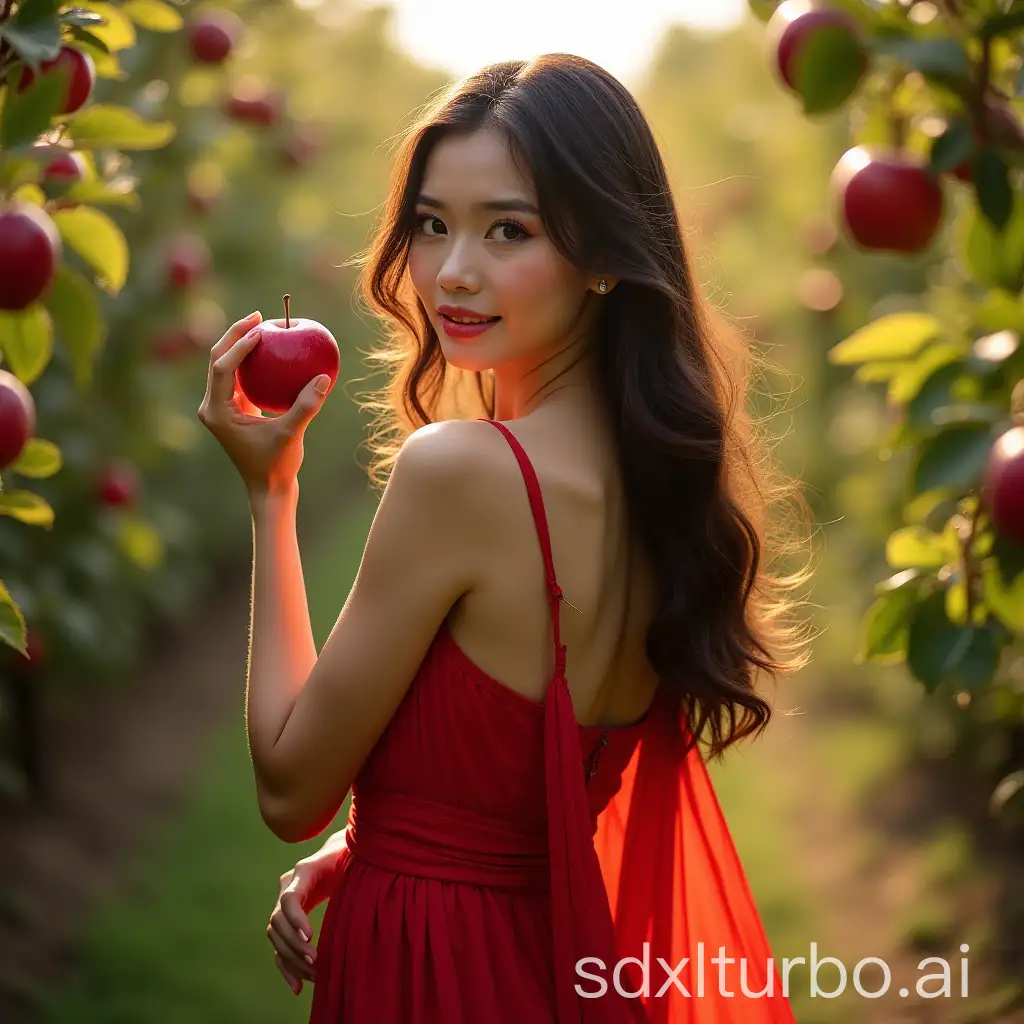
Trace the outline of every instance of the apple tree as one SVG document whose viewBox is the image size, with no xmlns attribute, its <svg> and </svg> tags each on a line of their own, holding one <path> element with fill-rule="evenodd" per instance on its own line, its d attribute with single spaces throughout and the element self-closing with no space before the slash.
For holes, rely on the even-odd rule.
<svg viewBox="0 0 1024 1024">
<path fill-rule="evenodd" d="M 859 661 L 903 664 L 928 692 L 988 718 L 1016 744 L 1024 719 L 1024 695 L 1014 681 L 1024 623 L 1024 366 L 1022 290 L 1024 283 L 1024 136 L 1016 105 L 1024 90 L 1024 4 L 1019 0 L 963 0 L 879 2 L 874 0 L 750 0 L 752 11 L 767 24 L 768 52 L 780 83 L 813 119 L 833 114 L 848 117 L 850 143 L 831 173 L 833 215 L 850 248 L 927 269 L 926 286 L 830 349 L 829 361 L 837 367 L 852 367 L 857 384 L 884 387 L 889 431 L 878 454 L 903 475 L 897 528 L 887 537 L 884 555 L 890 575 L 879 582 L 865 617 Z M 1001 807 L 1024 788 L 1024 770 L 1012 755 L 1002 759 L 992 802 Z"/>
<path fill-rule="evenodd" d="M 130 255 L 123 232 L 104 208 L 138 209 L 137 180 L 123 172 L 122 152 L 163 148 L 176 134 L 172 123 L 145 119 L 129 106 L 94 101 L 97 79 L 127 79 L 118 55 L 135 43 L 135 28 L 170 34 L 183 25 L 178 10 L 160 0 L 123 0 L 69 4 L 54 0 L 0 0 L 0 358 L 0 467 L 3 471 L 0 513 L 26 524 L 51 529 L 55 518 L 52 506 L 31 488 L 31 480 L 50 477 L 62 469 L 63 451 L 53 440 L 35 436 L 36 410 L 31 388 L 51 363 L 55 344 L 63 347 L 82 395 L 88 392 L 106 333 L 102 296 L 118 296 L 127 279 Z M 40 639 L 29 636 L 20 607 L 0 582 L 0 640 L 27 657 L 40 654 Z M 106 482 L 111 502 L 122 495 L 130 480 L 112 478 Z"/>
</svg>

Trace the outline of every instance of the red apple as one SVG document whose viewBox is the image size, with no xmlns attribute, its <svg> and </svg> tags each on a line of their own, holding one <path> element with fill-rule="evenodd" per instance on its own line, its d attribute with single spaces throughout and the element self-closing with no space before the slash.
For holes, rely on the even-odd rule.
<svg viewBox="0 0 1024 1024">
<path fill-rule="evenodd" d="M 93 89 L 96 75 L 94 62 L 88 54 L 68 46 L 63 46 L 57 57 L 41 63 L 41 74 L 46 74 L 55 68 L 62 67 L 67 69 L 68 83 L 64 102 L 57 112 L 61 115 L 75 112 L 85 104 Z M 23 92 L 35 79 L 35 74 L 30 67 L 24 67 L 18 83 L 18 91 Z"/>
<path fill-rule="evenodd" d="M 930 244 L 941 221 L 943 210 L 943 191 L 937 179 L 924 164 L 907 153 L 874 151 L 859 145 L 843 154 L 832 175 L 832 187 L 838 203 L 841 222 L 852 243 L 864 249 L 910 254 L 918 253 Z"/>
<path fill-rule="evenodd" d="M 1024 544 L 1024 426 L 1015 426 L 1003 433 L 992 446 L 984 475 L 982 497 L 991 517 L 994 531 L 1014 544 Z"/>
<path fill-rule="evenodd" d="M 171 285 L 179 289 L 187 287 L 195 283 L 208 272 L 211 260 L 210 250 L 206 242 L 198 235 L 183 233 L 173 239 L 168 250 L 168 274 Z"/>
<path fill-rule="evenodd" d="M 41 175 L 43 182 L 50 182 L 62 185 L 70 185 L 84 178 L 87 173 L 87 167 L 83 155 L 73 150 L 58 146 L 41 145 L 33 148 L 32 153 L 40 158 L 43 165 Z"/>
<path fill-rule="evenodd" d="M 218 64 L 223 62 L 230 54 L 240 39 L 243 31 L 243 23 L 233 12 L 226 10 L 210 10 L 198 15 L 190 28 L 189 39 L 190 49 L 194 59 L 200 63 Z"/>
<path fill-rule="evenodd" d="M 290 314 L 290 296 L 285 295 L 285 319 L 265 321 L 260 325 L 261 339 L 241 363 L 236 372 L 237 383 L 244 395 L 256 406 L 266 412 L 283 413 L 292 407 L 304 387 L 317 376 L 327 373 L 333 385 L 337 378 L 340 365 L 340 352 L 335 338 L 321 323 L 307 319 L 293 319 Z"/>
<path fill-rule="evenodd" d="M 17 201 L 5 207 L 0 206 L 0 309 L 10 311 L 23 310 L 46 293 L 60 264 L 62 255 L 62 243 L 56 227 L 43 209 L 33 204 Z"/>
<path fill-rule="evenodd" d="M 862 46 L 858 23 L 845 12 L 828 6 L 816 0 L 785 0 L 776 10 L 768 25 L 767 32 L 774 46 L 776 69 L 783 83 L 792 91 L 799 93 L 796 68 L 801 51 L 814 36 L 824 31 L 841 31 L 856 43 L 860 56 L 860 75 L 866 71 L 868 63 L 866 51 Z"/>
<path fill-rule="evenodd" d="M 5 370 L 0 370 L 0 468 L 4 468 L 14 462 L 22 452 L 29 439 L 33 436 L 36 428 L 36 412 L 34 400 L 27 387 L 11 373 Z"/>
<path fill-rule="evenodd" d="M 262 95 L 251 96 L 232 95 L 227 101 L 224 108 L 227 115 L 234 120 L 259 126 L 271 126 L 277 122 L 280 111 L 280 100 L 275 94 L 267 92 Z"/>
<path fill-rule="evenodd" d="M 104 505 L 111 507 L 123 507 L 133 505 L 137 499 L 140 485 L 139 471 L 131 464 L 123 461 L 117 461 L 109 464 L 103 468 L 97 480 L 96 489 L 97 498 Z"/>
</svg>

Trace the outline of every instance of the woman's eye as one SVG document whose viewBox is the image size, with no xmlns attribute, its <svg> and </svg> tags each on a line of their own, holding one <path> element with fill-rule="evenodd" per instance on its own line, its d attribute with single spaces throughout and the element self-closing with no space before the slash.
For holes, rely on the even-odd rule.
<svg viewBox="0 0 1024 1024">
<path fill-rule="evenodd" d="M 528 233 L 522 225 L 512 221 L 503 221 L 494 225 L 491 231 L 502 232 L 511 232 L 511 237 L 507 235 L 498 238 L 499 241 L 508 242 L 513 242 L 522 240 L 528 236 Z"/>
<path fill-rule="evenodd" d="M 439 225 L 443 228 L 443 222 L 436 216 L 428 214 L 424 214 L 419 216 L 419 226 L 422 232 L 428 237 L 433 237 L 441 232 L 429 231 L 424 230 L 429 223 L 432 229 Z"/>
</svg>

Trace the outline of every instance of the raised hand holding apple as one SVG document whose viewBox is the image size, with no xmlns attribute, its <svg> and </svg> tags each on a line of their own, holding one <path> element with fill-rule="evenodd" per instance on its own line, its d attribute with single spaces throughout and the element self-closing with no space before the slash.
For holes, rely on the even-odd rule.
<svg viewBox="0 0 1024 1024">
<path fill-rule="evenodd" d="M 206 393 L 198 411 L 198 417 L 217 439 L 239 472 L 251 499 L 286 491 L 294 485 L 303 459 L 303 435 L 308 425 L 319 410 L 337 377 L 337 360 L 332 373 L 310 360 L 302 339 L 309 340 L 309 335 L 295 336 L 299 343 L 293 350 L 293 361 L 311 368 L 286 411 L 279 416 L 265 417 L 242 389 L 237 372 L 245 360 L 267 344 L 266 331 L 273 339 L 281 321 L 262 322 L 260 313 L 256 312 L 234 324 L 212 348 Z M 337 354 L 337 344 L 326 328 L 311 321 L 293 321 L 308 330 L 314 327 L 324 336 L 319 344 L 332 346 Z M 290 317 L 286 316 L 283 336 L 296 329 Z M 294 369 L 290 377 L 294 381 L 303 373 Z"/>
</svg>

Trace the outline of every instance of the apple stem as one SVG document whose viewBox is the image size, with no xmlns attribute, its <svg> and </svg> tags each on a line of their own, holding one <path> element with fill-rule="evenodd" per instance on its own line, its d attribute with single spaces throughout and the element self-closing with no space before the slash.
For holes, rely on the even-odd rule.
<svg viewBox="0 0 1024 1024">
<path fill-rule="evenodd" d="M 286 329 L 290 328 L 290 301 L 291 297 L 290 294 L 285 294 L 283 297 L 285 312 L 285 327 Z"/>
</svg>

